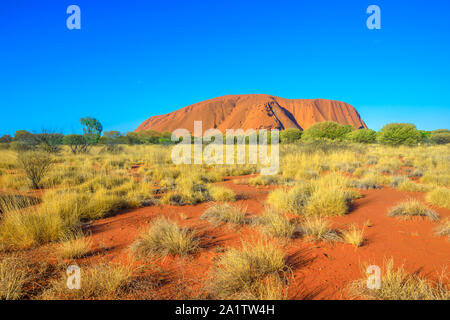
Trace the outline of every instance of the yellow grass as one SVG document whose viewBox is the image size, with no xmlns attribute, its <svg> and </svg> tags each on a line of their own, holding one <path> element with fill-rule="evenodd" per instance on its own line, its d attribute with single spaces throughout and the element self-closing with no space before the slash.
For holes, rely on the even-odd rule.
<svg viewBox="0 0 450 320">
<path fill-rule="evenodd" d="M 407 217 L 418 216 L 425 216 L 432 220 L 439 220 L 439 215 L 434 211 L 428 208 L 423 204 L 419 201 L 415 199 L 410 199 L 406 201 L 399 204 L 393 208 L 389 211 L 388 216 L 392 217 L 399 216 Z"/>
<path fill-rule="evenodd" d="M 450 299 L 450 292 L 447 284 L 445 284 L 445 279 L 441 278 L 438 282 L 434 283 L 421 277 L 416 274 L 407 273 L 402 266 L 395 268 L 393 258 L 384 263 L 381 276 L 381 289 L 368 289 L 366 283 L 366 279 L 353 282 L 350 286 L 350 292 L 353 297 L 368 299 L 391 300 L 446 300 Z"/>
<path fill-rule="evenodd" d="M 246 212 L 247 208 L 242 206 L 226 204 L 216 204 L 209 207 L 204 213 L 201 217 L 201 219 L 205 219 L 217 224 L 217 223 L 222 222 L 229 223 L 242 224 L 246 224 Z"/>
<path fill-rule="evenodd" d="M 213 298 L 220 299 L 240 299 L 249 297 L 262 298 L 281 297 L 283 288 L 281 284 L 284 279 L 284 274 L 288 268 L 285 263 L 284 253 L 272 243 L 263 241 L 259 241 L 256 243 L 243 243 L 241 248 L 232 248 L 223 254 L 213 267 L 211 278 L 210 292 Z M 267 280 L 267 277 L 271 277 L 268 284 L 261 286 L 261 281 Z"/>
<path fill-rule="evenodd" d="M 449 189 L 441 187 L 440 188 L 436 188 L 426 194 L 426 201 L 431 204 L 440 207 L 448 209 L 450 209 L 450 189 Z"/>
<path fill-rule="evenodd" d="M 355 247 L 359 247 L 363 245 L 364 241 L 364 229 L 358 229 L 356 225 L 351 225 L 349 229 L 343 232 L 343 237 L 344 241 L 355 246 Z"/>
<path fill-rule="evenodd" d="M 185 255 L 194 253 L 199 250 L 199 242 L 192 231 L 186 228 L 180 228 L 176 223 L 165 218 L 157 218 L 147 230 L 140 234 L 138 238 L 131 246 L 131 250 L 140 260 L 154 256 L 165 256 L 170 254 L 175 255 Z"/>
</svg>

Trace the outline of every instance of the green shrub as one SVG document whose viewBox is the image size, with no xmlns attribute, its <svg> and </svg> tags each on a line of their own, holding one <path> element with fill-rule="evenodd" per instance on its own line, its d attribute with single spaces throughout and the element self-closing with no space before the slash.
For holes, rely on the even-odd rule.
<svg viewBox="0 0 450 320">
<path fill-rule="evenodd" d="M 281 143 L 295 143 L 296 141 L 300 140 L 302 136 L 302 132 L 300 129 L 294 128 L 288 128 L 285 130 L 280 132 L 280 139 Z"/>
<path fill-rule="evenodd" d="M 439 129 L 441 130 L 436 130 L 432 132 L 430 138 L 433 143 L 438 144 L 446 144 L 450 143 L 450 130 L 444 129 Z"/>
<path fill-rule="evenodd" d="M 366 128 L 354 131 L 353 131 L 346 134 L 346 139 L 354 142 L 363 143 L 375 143 L 377 135 L 376 131 L 369 129 L 364 129 Z"/>
<path fill-rule="evenodd" d="M 377 140 L 382 144 L 394 146 L 403 145 L 415 145 L 422 141 L 422 135 L 415 125 L 406 123 L 393 123 L 385 125 L 377 135 Z"/>
<path fill-rule="evenodd" d="M 70 134 L 63 137 L 63 144 L 68 145 L 70 148 L 73 154 L 76 154 L 83 153 L 87 152 L 89 147 L 88 143 L 86 139 L 83 135 L 74 134 Z"/>
<path fill-rule="evenodd" d="M 327 121 L 325 122 L 321 122 L 314 124 L 306 130 L 304 132 L 302 138 L 306 140 L 311 139 L 327 139 L 336 140 L 343 139 L 345 135 L 351 132 L 354 128 L 349 125 L 342 125 L 338 123 L 334 122 Z"/>
</svg>

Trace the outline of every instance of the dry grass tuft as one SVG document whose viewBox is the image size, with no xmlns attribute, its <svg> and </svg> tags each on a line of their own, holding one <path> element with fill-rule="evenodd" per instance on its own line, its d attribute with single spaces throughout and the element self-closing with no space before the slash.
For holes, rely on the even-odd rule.
<svg viewBox="0 0 450 320">
<path fill-rule="evenodd" d="M 441 224 L 437 229 L 436 234 L 439 236 L 447 236 L 450 240 L 450 219 L 448 218 L 444 220 L 443 220 Z"/>
<path fill-rule="evenodd" d="M 437 188 L 427 193 L 426 197 L 426 201 L 429 203 L 443 208 L 450 209 L 450 189 L 449 189 L 442 187 L 441 188 Z"/>
<path fill-rule="evenodd" d="M 392 217 L 399 216 L 411 217 L 414 216 L 425 216 L 434 221 L 439 220 L 439 215 L 434 211 L 428 208 L 419 201 L 415 199 L 410 199 L 402 203 L 401 203 L 393 208 L 389 211 L 388 216 Z"/>
<path fill-rule="evenodd" d="M 221 256 L 214 266 L 211 276 L 210 292 L 213 298 L 218 299 L 245 299 L 250 297 L 261 299 L 268 299 L 283 296 L 284 283 L 286 282 L 286 274 L 288 270 L 282 250 L 270 242 L 262 241 L 255 243 L 243 243 L 241 249 L 234 248 L 230 249 Z"/>
<path fill-rule="evenodd" d="M 61 238 L 62 243 L 61 244 L 58 253 L 61 258 L 66 259 L 75 259 L 80 258 L 84 256 L 89 253 L 92 247 L 92 241 L 89 239 L 84 237 L 83 233 L 81 231 L 73 233 L 68 235 Z"/>
<path fill-rule="evenodd" d="M 236 199 L 236 194 L 231 190 L 227 188 L 219 186 L 210 186 L 209 189 L 209 193 L 212 199 L 216 201 L 235 201 Z"/>
<path fill-rule="evenodd" d="M 275 237 L 292 238 L 295 230 L 295 226 L 286 215 L 271 208 L 267 207 L 266 206 L 265 210 L 261 216 L 255 218 L 255 222 L 262 225 L 265 231 L 270 235 Z"/>
<path fill-rule="evenodd" d="M 217 224 L 221 222 L 229 223 L 242 224 L 247 223 L 246 215 L 247 207 L 235 205 L 223 204 L 216 204 L 209 207 L 204 213 L 201 218 Z"/>
<path fill-rule="evenodd" d="M 73 299 L 77 300 L 94 299 L 116 299 L 121 297 L 126 291 L 132 280 L 132 272 L 129 267 L 118 264 L 111 264 L 101 263 L 93 266 L 81 267 L 81 277 L 80 290 L 76 289 L 70 290 L 67 286 L 67 275 L 64 273 L 60 280 L 55 281 L 51 283 L 51 287 L 44 291 L 39 298 L 47 300 Z"/>
<path fill-rule="evenodd" d="M 343 241 L 339 234 L 335 230 L 331 229 L 329 221 L 322 217 L 306 217 L 298 227 L 298 231 L 303 235 L 313 240 L 336 241 Z"/>
<path fill-rule="evenodd" d="M 175 255 L 187 255 L 197 252 L 199 248 L 199 242 L 192 231 L 186 228 L 180 228 L 178 224 L 165 218 L 157 218 L 152 224 L 147 231 L 143 232 L 135 242 L 131 245 L 131 249 L 138 258 L 143 259 L 154 256 L 165 256 L 170 254 Z"/>
<path fill-rule="evenodd" d="M 355 226 L 357 225 L 351 225 L 349 229 L 343 232 L 343 237 L 344 241 L 355 246 L 355 247 L 359 247 L 363 245 L 364 241 L 364 229 L 357 230 L 359 229 Z"/>
<path fill-rule="evenodd" d="M 422 278 L 415 274 L 409 274 L 405 271 L 403 265 L 395 270 L 393 258 L 384 263 L 381 276 L 381 289 L 367 289 L 366 279 L 359 280 L 352 283 L 349 288 L 350 294 L 354 297 L 368 299 L 391 300 L 446 300 L 450 299 L 450 292 L 448 286 L 444 284 L 443 277 L 436 283 L 430 281 Z"/>
<path fill-rule="evenodd" d="M 19 299 L 24 295 L 23 288 L 29 277 L 26 269 L 22 268 L 24 262 L 19 258 L 14 256 L 2 258 L 0 262 L 0 300 L 14 300 Z"/>
</svg>

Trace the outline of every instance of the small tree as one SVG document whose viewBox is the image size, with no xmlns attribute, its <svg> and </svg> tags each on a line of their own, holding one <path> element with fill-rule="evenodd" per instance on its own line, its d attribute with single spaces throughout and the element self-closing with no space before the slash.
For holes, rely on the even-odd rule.
<svg viewBox="0 0 450 320">
<path fill-rule="evenodd" d="M 88 144 L 94 144 L 98 143 L 99 140 L 104 127 L 102 125 L 97 119 L 89 117 L 85 117 L 87 118 L 81 118 L 80 120 L 80 124 L 82 125 L 85 138 Z"/>
<path fill-rule="evenodd" d="M 423 139 L 422 135 L 415 125 L 406 123 L 394 123 L 385 125 L 377 135 L 377 140 L 382 144 L 394 146 L 403 145 L 415 145 L 421 142 Z"/>
<path fill-rule="evenodd" d="M 450 143 L 450 130 L 444 129 L 440 129 L 432 132 L 430 138 L 433 143 L 438 144 L 446 144 Z"/>
<path fill-rule="evenodd" d="M 45 175 L 51 167 L 53 163 L 53 161 L 51 157 L 48 153 L 40 151 L 28 151 L 26 152 L 20 152 L 18 155 L 18 162 L 21 168 L 24 170 L 27 177 L 30 181 L 34 189 L 40 189 L 40 182 Z"/>
<path fill-rule="evenodd" d="M 16 131 L 13 140 L 12 148 L 17 151 L 30 150 L 35 148 L 39 143 L 35 136 L 31 133 L 27 131 L 23 130 L 18 130 L 20 131 Z"/>
<path fill-rule="evenodd" d="M 346 139 L 350 141 L 361 143 L 375 143 L 377 135 L 376 131 L 369 129 L 364 129 L 366 128 L 362 129 L 356 130 L 346 134 Z"/>
<path fill-rule="evenodd" d="M 339 140 L 344 139 L 345 135 L 354 130 L 355 130 L 352 126 L 348 125 L 342 125 L 335 122 L 327 121 L 325 122 L 321 122 L 314 124 L 304 131 L 302 138 L 306 140 L 309 139 L 322 139 Z"/>
<path fill-rule="evenodd" d="M 44 151 L 52 153 L 58 153 L 60 150 L 60 146 L 63 142 L 63 139 L 64 135 L 59 133 L 50 133 L 44 130 L 42 133 L 34 135 L 35 140 L 37 140 L 39 145 Z"/>
<path fill-rule="evenodd" d="M 287 128 L 287 129 L 280 132 L 280 139 L 281 143 L 294 143 L 301 139 L 302 135 L 302 131 L 300 129 L 294 128 Z"/>
<path fill-rule="evenodd" d="M 13 141 L 13 138 L 9 135 L 2 135 L 4 136 L 0 137 L 0 143 L 9 143 Z"/>
<path fill-rule="evenodd" d="M 87 152 L 89 149 L 89 147 L 85 138 L 85 136 L 76 134 L 70 134 L 65 136 L 64 135 L 63 142 L 64 144 L 69 146 L 72 152 L 72 153 L 76 154 L 83 153 Z"/>
</svg>

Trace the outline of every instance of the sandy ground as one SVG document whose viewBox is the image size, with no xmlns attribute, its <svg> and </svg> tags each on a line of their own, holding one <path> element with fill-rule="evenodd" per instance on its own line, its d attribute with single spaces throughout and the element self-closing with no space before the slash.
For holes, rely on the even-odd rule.
<svg viewBox="0 0 450 320">
<path fill-rule="evenodd" d="M 398 203 L 411 197 L 423 200 L 424 193 L 407 193 L 388 188 L 379 190 L 361 191 L 364 197 L 355 201 L 348 215 L 329 219 L 333 222 L 333 228 L 344 229 L 353 224 L 365 229 L 365 244 L 358 248 L 346 243 L 311 242 L 301 238 L 281 243 L 293 272 L 294 279 L 289 286 L 289 299 L 349 299 L 345 289 L 351 281 L 364 277 L 363 267 L 373 264 L 382 266 L 385 258 L 394 258 L 396 266 L 404 265 L 407 272 L 417 272 L 428 279 L 436 280 L 450 262 L 450 242 L 444 237 L 437 237 L 434 233 L 438 223 L 419 217 L 408 220 L 388 217 L 387 213 L 389 209 Z M 256 241 L 262 235 L 255 227 L 247 226 L 240 227 L 226 224 L 216 226 L 199 218 L 211 203 L 204 203 L 193 206 L 155 206 L 126 211 L 114 216 L 96 221 L 87 228 L 94 245 L 93 254 L 78 261 L 83 264 L 100 260 L 120 261 L 124 263 L 133 263 L 128 247 L 155 217 L 165 216 L 177 221 L 181 225 L 195 228 L 202 237 L 200 252 L 188 258 L 173 257 L 152 261 L 152 268 L 162 279 L 155 295 L 162 299 L 204 298 L 204 292 L 201 288 L 208 284 L 209 271 L 216 258 L 228 247 L 239 246 L 242 240 Z M 218 183 L 235 191 L 240 199 L 235 203 L 246 206 L 249 216 L 260 214 L 263 210 L 267 194 L 276 187 L 256 187 L 235 184 L 232 180 L 246 177 L 228 177 L 225 181 Z M 434 208 L 443 218 L 450 217 L 450 210 Z M 369 219 L 371 226 L 364 226 Z"/>
</svg>

